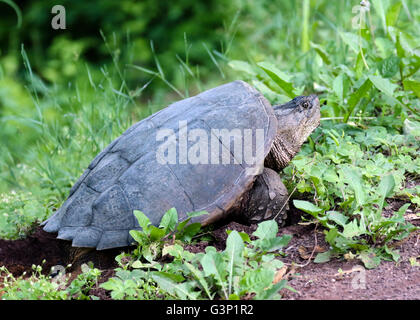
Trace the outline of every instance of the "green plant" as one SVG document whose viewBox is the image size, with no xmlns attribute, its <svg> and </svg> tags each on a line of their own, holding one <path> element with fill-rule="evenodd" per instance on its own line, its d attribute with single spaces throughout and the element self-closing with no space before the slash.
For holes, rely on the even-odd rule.
<svg viewBox="0 0 420 320">
<path fill-rule="evenodd" d="M 323 141 L 308 158 L 310 146 L 304 148 L 303 153 L 308 155 L 298 155 L 284 171 L 296 184 L 296 190 L 301 193 L 312 193 L 317 205 L 305 200 L 294 200 L 294 205 L 312 216 L 326 228 L 325 238 L 333 248 L 330 252 L 319 254 L 317 261 L 328 261 L 331 255 L 346 252 L 350 250 L 358 254 L 367 267 L 377 266 L 367 259 L 365 253 L 372 252 L 379 258 L 398 259 L 398 254 L 387 246 L 393 241 L 407 237 L 416 228 L 404 219 L 404 214 L 410 205 L 410 200 L 415 205 L 416 197 L 411 189 L 407 191 L 404 187 L 407 177 L 418 177 L 420 173 L 420 163 L 417 157 L 418 147 L 415 136 L 391 133 L 384 127 L 372 127 L 367 130 L 361 130 L 351 126 L 344 126 L 341 133 L 325 127 L 319 130 L 319 138 Z M 401 197 L 409 202 L 387 215 L 382 214 L 387 204 L 386 200 L 394 197 Z M 292 177 L 300 177 L 298 181 Z"/>
<path fill-rule="evenodd" d="M 97 269 L 86 265 L 82 268 L 82 272 L 69 284 L 70 275 L 63 274 L 59 274 L 54 278 L 48 275 L 43 274 L 42 270 L 42 266 L 38 266 L 32 265 L 33 272 L 30 277 L 26 277 L 25 272 L 21 277 L 16 278 L 3 266 L 0 267 L 0 275 L 3 279 L 3 286 L 2 291 L 4 291 L 1 298 L 5 300 L 67 300 L 71 299 L 82 300 L 93 298 L 87 294 L 96 282 L 101 272 Z"/>
<path fill-rule="evenodd" d="M 162 217 L 159 227 L 152 225 L 149 218 L 142 211 L 135 210 L 134 214 L 142 230 L 131 230 L 130 234 L 137 243 L 138 247 L 135 252 L 136 256 L 143 257 L 150 262 L 151 262 L 157 259 L 161 254 L 163 245 L 165 240 L 170 240 L 172 236 L 180 242 L 190 242 L 193 237 L 201 230 L 201 223 L 194 223 L 188 224 L 192 218 L 208 213 L 204 211 L 188 213 L 188 218 L 183 221 L 178 223 L 178 215 L 175 208 L 171 208 Z"/>
<path fill-rule="evenodd" d="M 146 247 L 146 263 L 141 262 L 135 250 L 133 261 L 132 256 L 126 254 L 120 255 L 117 259 L 121 267 L 117 271 L 117 275 L 100 286 L 111 291 L 112 297 L 116 299 L 126 299 L 158 297 L 164 297 L 182 299 L 239 299 L 247 296 L 256 299 L 269 299 L 280 298 L 277 291 L 287 287 L 287 281 L 283 280 L 277 283 L 273 283 L 276 271 L 284 266 L 281 261 L 275 258 L 281 254 L 277 251 L 287 245 L 291 238 L 290 234 L 277 238 L 278 227 L 276 221 L 264 221 L 253 234 L 257 239 L 252 241 L 247 234 L 234 231 L 230 232 L 226 242 L 226 249 L 219 253 L 214 247 L 208 246 L 204 253 L 192 253 L 184 249 L 181 242 L 175 243 L 162 242 L 164 236 L 160 236 L 162 257 L 172 257 L 172 261 L 163 263 L 156 260 L 157 256 L 150 256 Z M 152 228 L 143 222 L 145 216 L 137 214 L 140 223 L 148 228 L 141 237 L 142 231 L 135 231 L 139 241 L 140 252 L 144 252 L 145 237 L 150 237 Z"/>
</svg>

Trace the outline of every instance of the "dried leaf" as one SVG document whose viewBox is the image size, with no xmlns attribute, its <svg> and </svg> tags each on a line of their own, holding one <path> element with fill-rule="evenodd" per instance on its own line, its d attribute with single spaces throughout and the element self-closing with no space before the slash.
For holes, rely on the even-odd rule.
<svg viewBox="0 0 420 320">
<path fill-rule="evenodd" d="M 275 284 L 282 280 L 287 271 L 287 266 L 284 266 L 280 269 L 279 269 L 275 275 L 273 282 Z"/>
</svg>

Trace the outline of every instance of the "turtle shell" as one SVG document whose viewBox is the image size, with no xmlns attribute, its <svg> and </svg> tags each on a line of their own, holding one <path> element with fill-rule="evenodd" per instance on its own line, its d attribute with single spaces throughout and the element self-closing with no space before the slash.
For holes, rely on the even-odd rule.
<svg viewBox="0 0 420 320">
<path fill-rule="evenodd" d="M 44 230 L 48 232 L 58 232 L 58 239 L 72 240 L 72 245 L 76 247 L 93 247 L 98 250 L 131 245 L 133 240 L 129 234 L 132 229 L 141 230 L 133 214 L 133 210 L 139 210 L 145 213 L 154 225 L 158 225 L 164 213 L 172 207 L 176 207 L 180 221 L 187 219 L 187 213 L 205 210 L 210 214 L 195 218 L 204 225 L 223 217 L 239 200 L 244 192 L 251 187 L 258 173 L 262 170 L 265 157 L 269 152 L 276 133 L 277 121 L 270 103 L 255 89 L 243 81 L 235 81 L 206 91 L 193 97 L 174 103 L 132 126 L 99 154 L 95 158 L 71 190 L 68 198 L 57 212 L 44 222 Z M 256 129 L 264 130 L 264 142 L 259 151 L 262 156 L 254 164 L 238 159 L 238 152 L 233 152 L 236 142 L 245 143 L 245 129 L 249 129 L 256 146 Z M 214 129 L 219 130 L 226 129 L 230 131 L 236 129 L 239 138 L 231 136 L 228 140 L 223 140 Z M 200 139 L 202 147 L 204 138 L 208 138 L 208 148 L 194 149 Z M 203 159 L 197 163 L 197 154 L 205 156 L 207 151 L 208 159 L 207 163 Z M 162 157 L 168 156 L 172 149 L 170 161 L 162 161 Z M 164 153 L 161 148 L 166 141 L 167 148 Z M 159 138 L 159 134 L 165 136 L 166 140 Z M 190 148 L 185 150 L 185 140 Z"/>
</svg>

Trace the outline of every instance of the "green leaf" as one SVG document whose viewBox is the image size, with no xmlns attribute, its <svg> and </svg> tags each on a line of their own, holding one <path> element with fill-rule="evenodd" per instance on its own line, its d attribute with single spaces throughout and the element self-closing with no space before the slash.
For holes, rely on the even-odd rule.
<svg viewBox="0 0 420 320">
<path fill-rule="evenodd" d="M 403 83 L 405 91 L 412 91 L 419 99 L 420 97 L 420 82 L 415 81 L 411 80 L 404 80 Z"/>
<path fill-rule="evenodd" d="M 293 85 L 290 80 L 290 77 L 273 65 L 267 62 L 261 62 L 257 64 L 284 92 L 289 98 L 293 98 L 296 96 L 294 92 L 294 89 Z"/>
<path fill-rule="evenodd" d="M 292 238 L 292 235 L 288 234 L 287 234 L 280 237 L 276 237 L 276 238 L 270 240 L 266 248 L 265 249 L 264 247 L 265 251 L 270 252 L 276 251 L 284 247 L 289 243 Z"/>
<path fill-rule="evenodd" d="M 376 88 L 384 93 L 389 96 L 392 97 L 395 90 L 398 86 L 397 85 L 390 82 L 390 80 L 380 77 L 382 76 L 377 76 L 371 75 L 369 77 L 370 80 Z"/>
<path fill-rule="evenodd" d="M 229 259 L 229 261 L 239 261 L 242 257 L 242 255 L 244 247 L 244 243 L 241 237 L 238 232 L 234 229 L 229 235 L 226 241 L 226 247 L 225 251 Z"/>
<path fill-rule="evenodd" d="M 184 264 L 190 271 L 198 281 L 206 293 L 208 298 L 211 300 L 213 299 L 213 295 L 211 293 L 207 282 L 203 275 L 203 272 L 198 269 L 193 265 L 191 263 L 185 262 L 184 263 Z"/>
<path fill-rule="evenodd" d="M 354 220 L 349 223 L 345 225 L 344 224 L 343 231 L 341 234 L 343 237 L 351 239 L 352 237 L 361 235 L 364 232 L 359 227 L 357 220 Z"/>
<path fill-rule="evenodd" d="M 187 213 L 187 216 L 190 218 L 196 217 L 204 215 L 208 215 L 208 212 L 206 211 L 197 211 L 193 212 Z"/>
<path fill-rule="evenodd" d="M 151 241 L 158 241 L 162 239 L 166 234 L 166 233 L 165 229 L 159 228 L 152 225 L 148 227 L 150 231 L 149 236 Z"/>
<path fill-rule="evenodd" d="M 241 291 L 244 291 L 250 293 L 255 293 L 256 295 L 255 299 L 259 300 L 261 295 L 263 294 L 265 289 L 270 287 L 274 279 L 275 272 L 271 270 L 264 268 L 259 268 L 257 269 L 248 269 L 245 273 L 240 282 Z"/>
<path fill-rule="evenodd" d="M 378 191 L 381 197 L 381 200 L 379 204 L 379 212 L 383 211 L 382 210 L 385 198 L 386 198 L 391 195 L 395 187 L 395 182 L 394 178 L 392 174 L 391 174 L 382 178 L 380 183 L 378 187 Z"/>
<path fill-rule="evenodd" d="M 287 284 L 287 280 L 283 279 L 262 292 L 259 297 L 259 299 L 264 300 L 275 300 L 281 298 L 281 297 L 278 293 L 281 289 L 285 288 Z"/>
<path fill-rule="evenodd" d="M 315 49 L 315 50 L 319 55 L 325 64 L 329 65 L 330 63 L 331 65 L 331 61 L 328 55 L 328 54 L 323 47 L 319 45 L 312 42 L 310 42 L 311 47 Z"/>
<path fill-rule="evenodd" d="M 331 251 L 325 251 L 327 252 L 319 253 L 318 253 L 314 260 L 314 263 L 324 263 L 330 261 L 331 257 Z"/>
<path fill-rule="evenodd" d="M 168 230 L 172 231 L 176 229 L 175 228 L 178 222 L 178 216 L 176 208 L 171 208 L 166 212 L 162 218 L 160 223 L 160 227 L 164 229 L 165 231 Z"/>
<path fill-rule="evenodd" d="M 227 273 L 226 266 L 222 258 L 222 254 L 218 252 L 212 247 L 206 247 L 206 254 L 201 258 L 200 262 L 203 268 L 203 271 L 206 276 L 214 276 L 217 284 L 221 287 L 225 297 L 225 299 L 228 299 L 227 283 L 226 278 Z"/>
<path fill-rule="evenodd" d="M 239 232 L 239 234 L 244 242 L 246 242 L 250 243 L 251 241 L 251 240 L 248 234 L 244 232 Z M 226 233 L 229 235 L 232 231 L 233 230 L 226 230 Z"/>
<path fill-rule="evenodd" d="M 322 212 L 324 210 L 315 205 L 310 202 L 302 200 L 293 200 L 293 203 L 295 207 L 301 210 L 314 216 L 315 217 L 317 217 L 317 214 Z"/>
<path fill-rule="evenodd" d="M 236 60 L 233 60 L 228 63 L 228 64 L 231 68 L 235 70 L 244 72 L 252 76 L 256 76 L 257 73 L 255 72 L 253 68 L 248 62 Z"/>
<path fill-rule="evenodd" d="M 382 60 L 379 64 L 379 70 L 381 74 L 384 78 L 390 78 L 392 77 L 399 71 L 400 59 L 398 56 L 391 56 L 386 59 Z"/>
<path fill-rule="evenodd" d="M 384 248 L 386 253 L 391 256 L 394 261 L 397 262 L 399 260 L 400 256 L 399 252 L 397 251 L 399 250 L 393 250 L 387 246 L 385 244 Z"/>
<path fill-rule="evenodd" d="M 348 167 L 344 167 L 342 170 L 346 179 L 346 182 L 350 185 L 353 190 L 355 194 L 356 202 L 358 206 L 364 205 L 366 201 L 365 193 L 359 171 L 355 170 L 354 168 Z"/>
<path fill-rule="evenodd" d="M 169 273 L 159 272 L 153 272 L 152 275 L 153 280 L 158 284 L 161 289 L 165 291 L 171 295 L 179 298 L 185 300 L 187 299 L 196 300 L 200 293 L 201 292 L 194 291 L 195 285 L 189 282 L 183 283 L 179 283 L 174 281 L 173 274 Z"/>
<path fill-rule="evenodd" d="M 402 5 L 402 1 L 397 1 L 387 10 L 386 17 L 386 23 L 388 27 L 391 26 L 391 27 L 395 26 L 396 23 L 398 19 Z"/>
<path fill-rule="evenodd" d="M 275 238 L 278 231 L 278 224 L 273 220 L 262 221 L 258 226 L 257 229 L 253 234 L 255 236 L 259 238 L 260 240 L 271 239 Z"/>
<path fill-rule="evenodd" d="M 371 250 L 364 250 L 359 254 L 358 258 L 362 261 L 364 265 L 367 269 L 371 269 L 375 268 L 380 265 L 381 259 Z"/>
<path fill-rule="evenodd" d="M 225 253 L 227 257 L 228 261 L 228 272 L 229 276 L 228 285 L 228 294 L 230 295 L 232 292 L 233 283 L 234 269 L 234 265 L 242 263 L 242 258 L 244 247 L 244 243 L 238 232 L 235 230 L 230 233 L 226 241 L 226 246 Z"/>
<path fill-rule="evenodd" d="M 148 227 L 151 223 L 149 218 L 142 212 L 138 210 L 134 210 L 134 212 L 133 212 L 140 226 L 143 230 L 143 232 L 147 233 Z"/>
<path fill-rule="evenodd" d="M 130 230 L 129 232 L 132 237 L 138 244 L 143 244 L 146 240 L 147 242 L 148 237 L 147 236 L 144 232 L 136 230 Z"/>
<path fill-rule="evenodd" d="M 326 214 L 328 219 L 335 222 L 336 223 L 341 226 L 343 226 L 347 223 L 348 219 L 348 217 L 347 217 L 341 213 L 336 211 L 328 211 Z"/>
<path fill-rule="evenodd" d="M 356 54 L 359 53 L 359 40 L 360 42 L 362 47 L 366 47 L 366 40 L 362 39 L 364 38 L 359 38 L 356 34 L 349 32 L 339 32 L 339 34 L 344 43 L 348 45 Z"/>
<path fill-rule="evenodd" d="M 349 110 L 347 114 L 345 115 L 344 122 L 347 122 L 354 109 L 362 98 L 367 94 L 370 89 L 371 89 L 372 85 L 371 81 L 368 78 L 356 91 L 351 94 L 349 100 L 348 99 Z"/>
<path fill-rule="evenodd" d="M 192 223 L 185 227 L 185 228 L 181 234 L 180 233 L 179 239 L 186 242 L 190 242 L 194 236 L 198 234 L 200 232 L 201 228 L 201 224 L 199 223 Z"/>
</svg>

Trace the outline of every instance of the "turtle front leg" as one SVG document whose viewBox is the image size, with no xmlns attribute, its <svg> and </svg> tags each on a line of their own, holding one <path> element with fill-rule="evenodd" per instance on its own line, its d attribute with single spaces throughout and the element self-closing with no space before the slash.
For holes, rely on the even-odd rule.
<svg viewBox="0 0 420 320">
<path fill-rule="evenodd" d="M 287 217 L 286 212 L 289 208 L 287 201 L 288 196 L 288 192 L 281 180 L 278 173 L 273 170 L 268 168 L 264 168 L 263 173 L 257 177 L 251 189 L 243 198 L 241 205 L 240 215 L 238 217 L 239 220 L 248 224 L 253 224 L 261 222 L 265 220 L 275 219 L 278 222 L 279 226 L 284 226 Z"/>
</svg>

